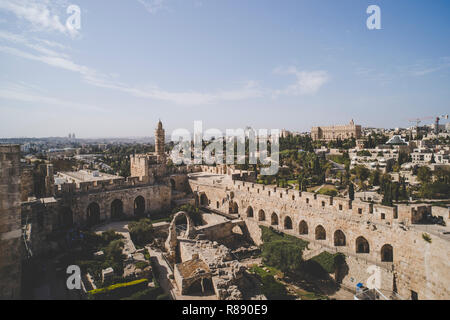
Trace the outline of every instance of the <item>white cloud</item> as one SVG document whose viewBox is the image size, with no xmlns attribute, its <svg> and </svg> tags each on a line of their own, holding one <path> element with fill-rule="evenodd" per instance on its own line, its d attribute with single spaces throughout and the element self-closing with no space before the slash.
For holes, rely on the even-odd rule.
<svg viewBox="0 0 450 320">
<path fill-rule="evenodd" d="M 0 39 L 23 45 L 36 51 L 34 54 L 14 47 L 0 45 L 0 51 L 17 57 L 40 62 L 58 68 L 73 72 L 78 73 L 86 83 L 99 87 L 117 90 L 131 95 L 137 97 L 154 99 L 171 102 L 183 105 L 201 105 L 215 103 L 219 101 L 234 101 L 262 97 L 264 92 L 253 82 L 248 82 L 240 88 L 232 90 L 220 90 L 214 93 L 205 93 L 192 91 L 180 92 L 173 92 L 161 89 L 157 86 L 139 87 L 122 83 L 117 80 L 117 76 L 109 74 L 109 75 L 98 72 L 94 69 L 73 62 L 69 56 L 65 54 L 58 53 L 50 49 L 33 43 L 21 36 L 4 32 L 0 32 Z"/>
<path fill-rule="evenodd" d="M 9 100 L 31 103 L 34 105 L 38 104 L 49 105 L 71 109 L 79 109 L 93 111 L 93 110 L 102 111 L 106 111 L 106 109 L 97 106 L 75 102 L 73 101 L 65 100 L 49 96 L 48 94 L 40 92 L 35 92 L 38 91 L 35 86 L 20 84 L 2 84 L 0 87 L 0 99 L 4 99 Z"/>
<path fill-rule="evenodd" d="M 154 14 L 159 11 L 167 9 L 167 8 L 164 3 L 167 1 L 165 0 L 138 0 L 138 2 L 142 4 L 149 13 Z"/>
<path fill-rule="evenodd" d="M 24 20 L 31 24 L 31 27 L 37 30 L 55 31 L 72 36 L 78 35 L 78 30 L 71 28 L 67 28 L 66 25 L 61 22 L 59 15 L 60 12 L 65 12 L 67 8 L 67 2 L 61 0 L 57 1 L 43 0 L 0 0 L 0 10 L 9 12 L 13 14 L 19 19 Z"/>
<path fill-rule="evenodd" d="M 26 50 L 10 45 L 0 45 L 0 52 L 26 59 L 46 64 L 50 66 L 79 74 L 86 83 L 98 87 L 119 91 L 135 97 L 165 101 L 181 105 L 207 105 L 225 101 L 226 102 L 260 98 L 271 96 L 275 97 L 279 95 L 298 95 L 315 94 L 330 79 L 326 71 L 299 71 L 293 67 L 284 70 L 280 69 L 276 72 L 287 74 L 293 74 L 297 77 L 295 83 L 282 90 L 263 89 L 254 81 L 249 81 L 235 89 L 219 90 L 212 92 L 184 91 L 169 91 L 154 85 L 150 86 L 134 86 L 119 81 L 117 74 L 112 73 L 104 74 L 90 67 L 75 63 L 68 54 L 57 50 L 65 47 L 57 43 L 40 39 L 30 40 L 21 35 L 0 31 L 0 39 L 18 45 L 25 47 L 32 50 Z"/>
<path fill-rule="evenodd" d="M 292 95 L 296 96 L 301 95 L 313 95 L 317 93 L 330 79 L 329 74 L 325 71 L 300 71 L 295 67 L 291 67 L 287 68 L 279 68 L 275 69 L 275 73 L 284 74 L 290 74 L 295 75 L 296 79 L 295 83 L 290 85 L 284 89 L 274 91 L 274 96 L 283 95 Z"/>
</svg>

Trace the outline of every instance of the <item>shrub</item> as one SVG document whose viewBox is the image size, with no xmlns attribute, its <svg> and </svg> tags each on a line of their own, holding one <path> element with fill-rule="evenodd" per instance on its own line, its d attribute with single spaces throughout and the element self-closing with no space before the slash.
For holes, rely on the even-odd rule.
<svg viewBox="0 0 450 320">
<path fill-rule="evenodd" d="M 148 265 L 149 267 L 149 263 L 148 263 L 144 261 L 138 261 L 135 265 L 135 267 L 142 270 L 145 269 Z"/>
<path fill-rule="evenodd" d="M 135 222 L 131 222 L 128 226 L 130 232 L 130 236 L 133 242 L 139 246 L 143 247 L 153 241 L 154 237 L 154 231 L 150 219 L 145 218 Z"/>
<path fill-rule="evenodd" d="M 432 241 L 432 240 L 429 234 L 425 233 L 424 234 L 423 232 L 422 237 L 426 242 L 431 243 Z"/>
<path fill-rule="evenodd" d="M 302 259 L 302 251 L 299 246 L 292 242 L 284 240 L 279 240 L 271 242 L 264 243 L 262 247 L 262 252 L 263 260 L 267 265 L 276 267 L 283 272 L 290 272 L 295 273 L 301 265 Z"/>
<path fill-rule="evenodd" d="M 148 284 L 148 279 L 142 279 L 124 283 L 120 283 L 109 286 L 105 288 L 98 289 L 92 290 L 88 292 L 88 299 L 95 300 L 106 300 L 119 299 L 123 297 L 132 295 L 138 291 L 146 288 Z"/>
<path fill-rule="evenodd" d="M 272 276 L 270 275 L 266 275 L 262 277 L 262 291 L 265 296 L 270 300 L 284 300 L 288 298 L 287 291 L 284 285 L 275 280 L 276 279 Z"/>
<path fill-rule="evenodd" d="M 123 300 L 169 300 L 167 299 L 158 299 L 158 298 L 166 295 L 162 293 L 162 289 L 159 287 L 155 287 L 153 288 L 147 288 L 143 290 L 136 292 L 130 296 L 125 298 L 120 299 Z"/>
</svg>

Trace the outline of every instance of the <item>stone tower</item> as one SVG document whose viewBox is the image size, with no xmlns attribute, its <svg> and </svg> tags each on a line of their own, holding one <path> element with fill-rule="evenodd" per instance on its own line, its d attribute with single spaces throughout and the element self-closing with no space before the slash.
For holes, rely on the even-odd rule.
<svg viewBox="0 0 450 320">
<path fill-rule="evenodd" d="M 165 150 L 164 152 L 165 144 L 165 131 L 163 128 L 162 123 L 160 120 L 155 131 L 155 152 L 157 156 L 158 162 L 159 163 L 164 163 L 165 161 Z"/>
<path fill-rule="evenodd" d="M 22 248 L 21 211 L 20 164 L 20 145 L 0 145 L 0 300 L 5 299 L 20 299 L 21 275 Z"/>
</svg>

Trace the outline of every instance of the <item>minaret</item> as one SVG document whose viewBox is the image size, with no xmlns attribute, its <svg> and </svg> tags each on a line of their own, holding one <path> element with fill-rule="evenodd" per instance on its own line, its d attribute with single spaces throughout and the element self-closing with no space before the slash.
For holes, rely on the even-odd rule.
<svg viewBox="0 0 450 320">
<path fill-rule="evenodd" d="M 165 131 L 163 128 L 162 123 L 160 120 L 155 131 L 155 151 L 157 156 L 158 162 L 159 163 L 164 163 L 165 161 L 165 153 L 164 149 L 165 145 Z"/>
</svg>

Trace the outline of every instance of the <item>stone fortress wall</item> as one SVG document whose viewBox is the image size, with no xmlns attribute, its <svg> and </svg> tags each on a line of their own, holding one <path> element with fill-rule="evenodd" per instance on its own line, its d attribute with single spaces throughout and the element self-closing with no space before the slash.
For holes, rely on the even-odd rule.
<svg viewBox="0 0 450 320">
<path fill-rule="evenodd" d="M 249 182 L 232 180 L 226 183 L 218 179 L 210 179 L 210 183 L 203 179 L 190 179 L 190 184 L 199 205 L 227 213 L 236 213 L 246 221 L 249 232 L 253 235 L 256 243 L 260 243 L 258 225 L 270 226 L 281 231 L 309 241 L 312 248 L 316 249 L 318 253 L 324 250 L 331 252 L 342 252 L 347 256 L 348 272 L 342 283 L 352 289 L 359 281 L 367 285 L 374 270 L 380 275 L 381 289 L 391 292 L 395 291 L 405 299 L 417 294 L 419 299 L 450 299 L 450 252 L 448 240 L 436 234 L 431 235 L 431 244 L 421 237 L 424 232 L 413 226 L 425 214 L 431 212 L 432 206 L 407 206 L 389 207 L 341 198 L 266 186 Z M 375 265 L 375 269 L 368 268 Z"/>
<path fill-rule="evenodd" d="M 0 299 L 20 299 L 21 273 L 22 245 L 22 237 L 20 207 L 20 145 L 1 145 L 0 148 Z"/>
</svg>

